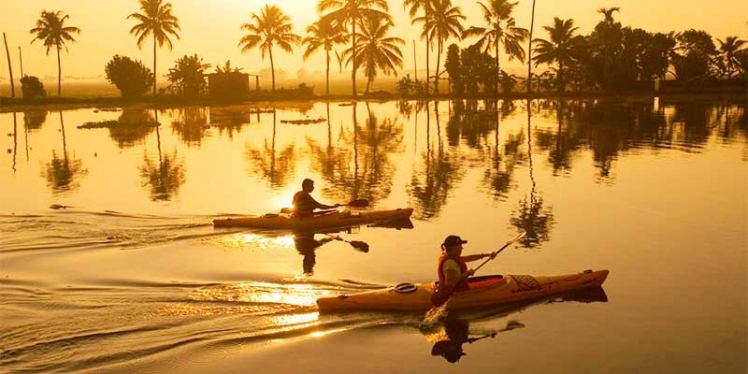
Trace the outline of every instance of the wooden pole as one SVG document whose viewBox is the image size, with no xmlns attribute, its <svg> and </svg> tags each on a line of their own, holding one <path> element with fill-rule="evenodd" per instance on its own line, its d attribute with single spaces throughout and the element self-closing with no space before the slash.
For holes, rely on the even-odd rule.
<svg viewBox="0 0 748 374">
<path fill-rule="evenodd" d="M 10 77 L 11 93 L 11 97 L 14 98 L 15 96 L 14 83 L 12 69 L 9 51 L 5 32 L 3 32 L 3 36 L 8 64 L 9 71 Z"/>
<path fill-rule="evenodd" d="M 19 51 L 20 69 L 21 76 L 23 79 L 24 75 L 23 70 L 23 66 L 22 55 L 21 48 L 19 45 L 18 49 Z"/>
</svg>

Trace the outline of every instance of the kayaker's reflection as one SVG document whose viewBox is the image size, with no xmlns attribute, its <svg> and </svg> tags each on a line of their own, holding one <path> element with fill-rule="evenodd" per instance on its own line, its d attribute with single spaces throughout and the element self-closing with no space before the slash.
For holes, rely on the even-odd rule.
<svg viewBox="0 0 748 374">
<path fill-rule="evenodd" d="M 444 326 L 445 338 L 435 343 L 432 348 L 431 352 L 432 356 L 441 356 L 449 362 L 454 363 L 458 362 L 462 356 L 468 355 L 463 351 L 463 344 L 467 343 L 471 344 L 476 341 L 488 338 L 494 338 L 500 332 L 514 329 L 524 327 L 524 325 L 515 321 L 510 321 L 504 329 L 497 331 L 484 332 L 470 336 L 469 325 L 467 321 L 456 319 L 446 321 Z"/>
<path fill-rule="evenodd" d="M 329 242 L 335 240 L 344 241 L 348 243 L 354 248 L 365 253 L 369 251 L 369 246 L 367 243 L 360 241 L 351 241 L 343 239 L 336 235 L 322 234 L 326 237 L 319 239 L 315 239 L 315 232 L 311 231 L 298 231 L 294 233 L 294 243 L 297 250 L 304 257 L 302 262 L 304 275 L 310 276 L 314 274 L 314 267 L 316 263 L 316 249 Z"/>
</svg>

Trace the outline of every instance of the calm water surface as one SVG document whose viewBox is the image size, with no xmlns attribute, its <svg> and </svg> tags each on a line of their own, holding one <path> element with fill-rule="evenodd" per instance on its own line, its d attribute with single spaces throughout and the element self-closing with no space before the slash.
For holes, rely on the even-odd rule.
<svg viewBox="0 0 748 374">
<path fill-rule="evenodd" d="M 455 372 L 496 372 L 745 373 L 747 360 L 748 134 L 745 103 L 665 102 L 641 103 L 532 101 L 497 102 L 311 103 L 219 107 L 151 108 L 108 108 L 0 113 L 0 356 L 0 372 Z M 370 314 L 318 315 L 315 298 L 378 288 L 397 283 L 434 280 L 439 244 L 448 233 L 467 238 L 466 253 L 492 251 L 522 229 L 530 235 L 480 270 L 484 273 L 551 275 L 606 268 L 612 272 L 603 288 L 592 295 L 567 295 L 526 305 L 514 305 L 453 315 L 429 329 L 418 329 L 424 315 Z M 376 208 L 414 207 L 413 228 L 356 227 L 339 233 L 343 239 L 367 242 L 371 250 L 363 252 L 342 241 L 329 241 L 313 251 L 297 251 L 293 233 L 213 228 L 211 220 L 229 215 L 274 212 L 285 206 L 306 176 L 316 180 L 318 200 L 336 204 L 365 197 Z M 459 333 L 474 340 L 461 346 L 466 354 L 453 364 L 432 350 L 442 340 Z"/>
</svg>

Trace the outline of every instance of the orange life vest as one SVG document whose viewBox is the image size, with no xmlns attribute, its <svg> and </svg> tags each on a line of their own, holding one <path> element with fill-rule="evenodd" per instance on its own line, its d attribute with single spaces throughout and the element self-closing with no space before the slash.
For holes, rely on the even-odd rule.
<svg viewBox="0 0 748 374">
<path fill-rule="evenodd" d="M 443 286 L 447 284 L 446 279 L 446 274 L 444 274 L 443 267 L 444 263 L 448 260 L 454 260 L 460 267 L 460 272 L 459 276 L 463 276 L 467 272 L 468 268 L 467 264 L 462 258 L 458 256 L 454 256 L 450 255 L 443 251 L 438 260 L 437 272 L 438 272 L 440 286 Z M 468 288 L 468 283 L 466 278 L 458 283 L 455 287 L 456 290 L 459 290 Z"/>
</svg>

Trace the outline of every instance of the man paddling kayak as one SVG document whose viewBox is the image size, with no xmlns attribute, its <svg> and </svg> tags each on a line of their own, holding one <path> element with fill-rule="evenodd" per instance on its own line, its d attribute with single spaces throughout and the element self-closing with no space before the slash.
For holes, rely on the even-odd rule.
<svg viewBox="0 0 748 374">
<path fill-rule="evenodd" d="M 302 190 L 295 193 L 292 203 L 294 208 L 293 213 L 293 217 L 302 218 L 314 217 L 316 209 L 333 209 L 341 206 L 340 204 L 330 205 L 321 204 L 314 199 L 311 195 L 311 193 L 314 189 L 314 181 L 308 178 L 303 180 L 302 185 Z"/>
<path fill-rule="evenodd" d="M 448 235 L 441 246 L 442 251 L 438 261 L 437 267 L 439 280 L 439 287 L 453 288 L 457 292 L 468 289 L 468 280 L 466 274 L 473 275 L 474 270 L 468 270 L 467 263 L 489 257 L 494 258 L 496 254 L 484 254 L 486 253 L 472 255 L 462 256 L 463 245 L 468 242 L 457 235 Z"/>
</svg>

